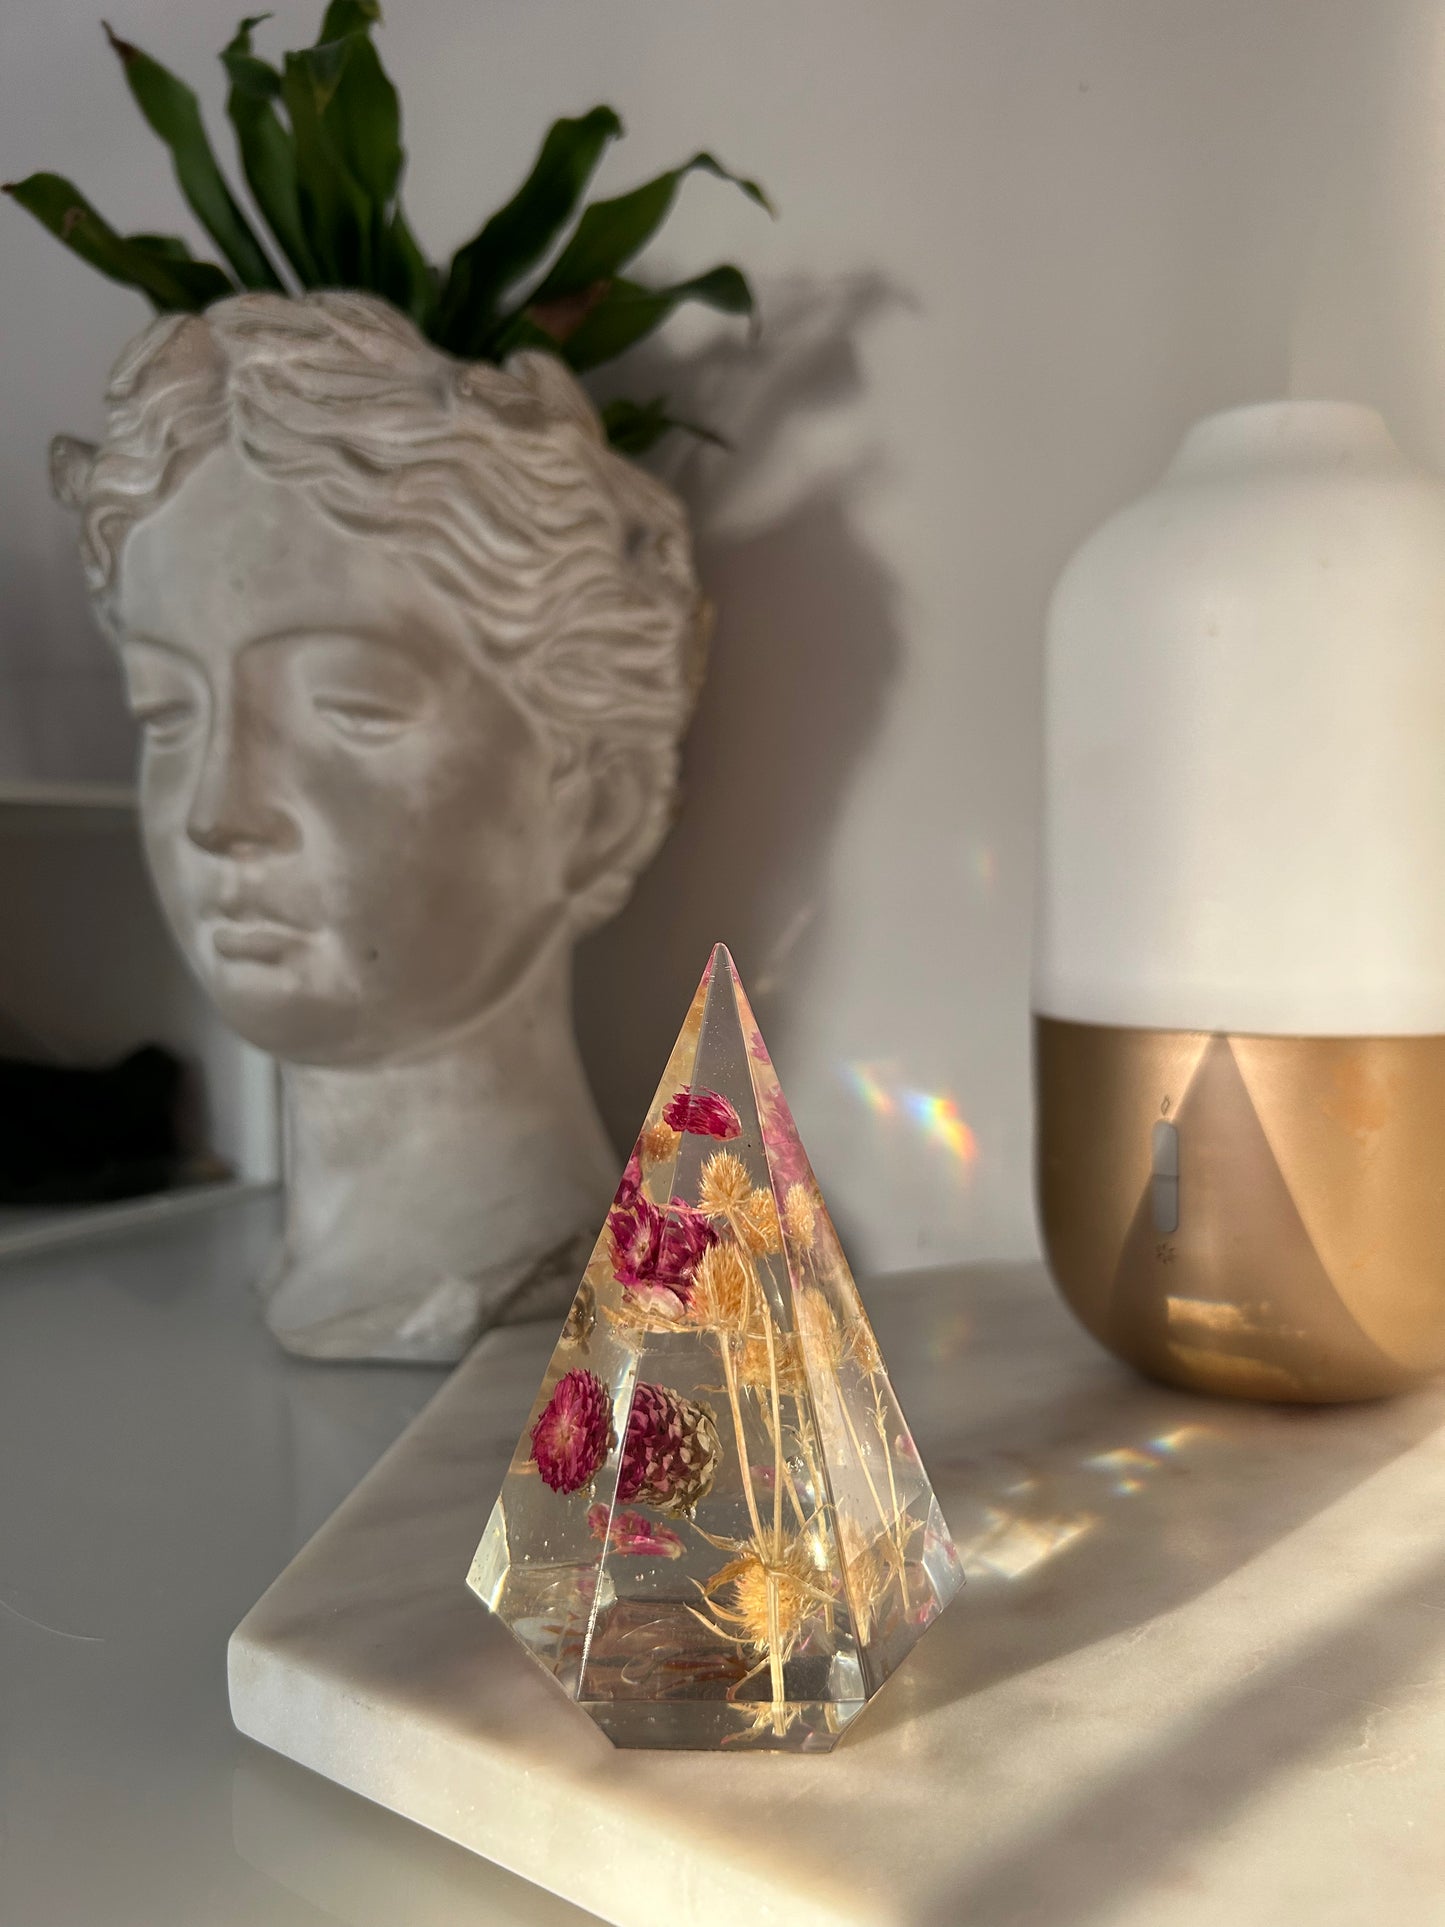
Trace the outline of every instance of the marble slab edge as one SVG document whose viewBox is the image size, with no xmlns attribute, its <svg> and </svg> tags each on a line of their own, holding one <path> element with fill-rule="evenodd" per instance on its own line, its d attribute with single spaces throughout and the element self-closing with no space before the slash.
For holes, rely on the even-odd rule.
<svg viewBox="0 0 1445 1927">
<path fill-rule="evenodd" d="M 617 1751 L 465 1589 L 464 1576 L 555 1337 L 551 1325 L 491 1334 L 254 1608 L 231 1641 L 231 1699 L 237 1726 L 265 1745 L 621 1927 L 1074 1927 L 1084 1921 L 1161 1927 L 1439 1925 L 1445 1861 L 1437 1819 L 1445 1804 L 1445 1567 L 1437 1525 L 1445 1499 L 1445 1386 L 1374 1406 L 1321 1410 L 1204 1401 L 1132 1378 L 1067 1319 L 1039 1266 L 978 1266 L 891 1279 L 870 1297 L 879 1341 L 970 1577 L 968 1586 L 828 1756 Z"/>
</svg>

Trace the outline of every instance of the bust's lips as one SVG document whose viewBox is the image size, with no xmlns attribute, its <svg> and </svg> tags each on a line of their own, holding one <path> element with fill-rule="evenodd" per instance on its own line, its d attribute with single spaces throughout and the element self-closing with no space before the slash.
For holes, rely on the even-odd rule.
<svg viewBox="0 0 1445 1927">
<path fill-rule="evenodd" d="M 305 933 L 293 926 L 265 918 L 243 918 L 230 917 L 216 919 L 211 926 L 212 943 L 217 955 L 225 960 L 263 963 L 279 963 L 303 941 Z"/>
</svg>

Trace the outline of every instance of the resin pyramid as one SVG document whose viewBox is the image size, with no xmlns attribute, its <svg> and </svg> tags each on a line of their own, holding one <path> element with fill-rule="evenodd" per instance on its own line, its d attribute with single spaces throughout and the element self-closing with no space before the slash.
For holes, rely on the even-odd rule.
<svg viewBox="0 0 1445 1927">
<path fill-rule="evenodd" d="M 689 1011 L 570 1312 L 468 1576 L 468 1584 L 618 1745 L 829 1749 L 961 1585 L 958 1561 L 730 956 L 718 945 Z"/>
</svg>

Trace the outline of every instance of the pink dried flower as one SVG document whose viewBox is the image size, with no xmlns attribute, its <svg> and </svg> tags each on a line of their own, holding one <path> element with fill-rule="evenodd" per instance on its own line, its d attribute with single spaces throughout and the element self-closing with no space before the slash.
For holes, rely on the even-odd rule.
<svg viewBox="0 0 1445 1927">
<path fill-rule="evenodd" d="M 670 1388 L 643 1381 L 635 1387 L 623 1448 L 617 1490 L 618 1503 L 635 1500 L 676 1515 L 688 1515 L 710 1489 L 717 1469 L 721 1448 L 713 1413 L 705 1406 L 686 1398 Z"/>
<path fill-rule="evenodd" d="M 544 1482 L 556 1492 L 572 1493 L 587 1485 L 597 1472 L 613 1443 L 611 1394 L 605 1384 L 590 1371 L 579 1367 L 567 1372 L 559 1380 L 532 1430 L 532 1457 Z"/>
<path fill-rule="evenodd" d="M 638 1151 L 635 1147 L 626 1165 L 614 1197 L 614 1209 L 625 1209 L 631 1206 L 641 1194 L 643 1177 Z"/>
<path fill-rule="evenodd" d="M 714 1091 L 702 1091 L 691 1094 L 680 1090 L 669 1102 L 663 1113 L 663 1121 L 677 1131 L 727 1141 L 742 1135 L 742 1125 L 738 1113 L 725 1097 Z"/>
<path fill-rule="evenodd" d="M 785 1099 L 777 1091 L 764 1094 L 761 1109 L 762 1134 L 769 1166 L 775 1180 L 784 1190 L 795 1183 L 813 1183 L 813 1175 Z"/>
<path fill-rule="evenodd" d="M 628 1511 L 617 1512 L 609 1521 L 608 1507 L 598 1502 L 589 1510 L 588 1521 L 593 1536 L 611 1552 L 622 1556 L 680 1558 L 684 1550 L 683 1540 L 669 1527 L 647 1519 L 644 1514 Z"/>
<path fill-rule="evenodd" d="M 614 1279 L 642 1303 L 675 1315 L 687 1310 L 692 1294 L 692 1280 L 703 1254 L 718 1236 L 702 1214 L 676 1198 L 666 1207 L 655 1205 L 640 1192 L 629 1201 L 615 1205 L 608 1218 Z"/>
</svg>

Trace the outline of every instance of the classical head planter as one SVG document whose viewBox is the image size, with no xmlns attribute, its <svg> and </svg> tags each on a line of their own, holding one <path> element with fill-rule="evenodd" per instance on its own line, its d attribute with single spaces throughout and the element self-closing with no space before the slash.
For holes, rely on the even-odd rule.
<svg viewBox="0 0 1445 1927">
<path fill-rule="evenodd" d="M 608 449 L 590 403 L 559 360 L 523 353 L 502 368 L 450 359 L 381 300 L 346 292 L 292 298 L 253 293 L 150 325 L 116 363 L 99 447 L 61 438 L 52 449 L 56 492 L 81 513 L 81 558 L 100 619 L 117 646 L 142 734 L 141 815 L 149 864 L 175 936 L 229 1024 L 281 1060 L 287 1107 L 287 1228 L 264 1285 L 270 1326 L 291 1350 L 336 1357 L 452 1360 L 486 1323 L 575 1283 L 575 1240 L 588 1238 L 610 1188 L 612 1160 L 577 1058 L 568 1005 L 572 943 L 617 910 L 666 830 L 699 663 L 702 613 L 683 510 L 669 491 Z"/>
</svg>

